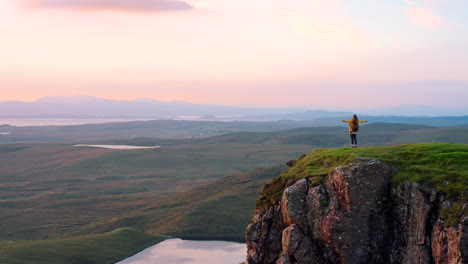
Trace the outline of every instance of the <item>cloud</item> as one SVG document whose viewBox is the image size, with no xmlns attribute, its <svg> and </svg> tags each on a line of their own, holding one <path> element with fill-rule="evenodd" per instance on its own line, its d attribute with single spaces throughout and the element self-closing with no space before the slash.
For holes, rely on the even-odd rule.
<svg viewBox="0 0 468 264">
<path fill-rule="evenodd" d="M 441 28 L 447 24 L 441 16 L 439 16 L 431 11 L 427 9 L 421 8 L 409 8 L 405 10 L 407 14 L 411 23 L 417 26 L 428 29 L 437 29 Z"/>
<path fill-rule="evenodd" d="M 134 12 L 155 12 L 170 11 L 189 10 L 193 8 L 192 6 L 187 3 L 180 0 L 23 0 L 23 6 L 30 8 L 53 9 L 70 9 L 93 10 L 103 11 L 108 10 Z"/>
</svg>

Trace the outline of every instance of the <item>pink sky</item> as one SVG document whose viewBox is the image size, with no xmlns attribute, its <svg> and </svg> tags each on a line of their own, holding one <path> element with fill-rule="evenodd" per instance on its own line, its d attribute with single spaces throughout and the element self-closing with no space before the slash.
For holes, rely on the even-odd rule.
<svg viewBox="0 0 468 264">
<path fill-rule="evenodd" d="M 251 0 L 182 0 L 0 0 L 0 101 L 9 100 L 31 101 L 49 95 L 86 95 L 125 100 L 137 98 L 149 98 L 161 100 L 183 100 L 199 103 L 238 104 L 282 106 L 341 106 L 352 107 L 357 104 L 371 107 L 404 104 L 429 104 L 445 106 L 466 106 L 464 98 L 468 98 L 468 19 L 463 12 L 468 6 L 464 0 L 405 0 L 397 1 L 369 0 L 311 0 L 307 1 Z"/>
</svg>

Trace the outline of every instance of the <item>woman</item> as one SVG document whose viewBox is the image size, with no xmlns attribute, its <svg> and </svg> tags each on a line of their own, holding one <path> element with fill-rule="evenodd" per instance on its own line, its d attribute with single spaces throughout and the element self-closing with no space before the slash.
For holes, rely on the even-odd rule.
<svg viewBox="0 0 468 264">
<path fill-rule="evenodd" d="M 357 133 L 359 129 L 359 123 L 364 123 L 368 121 L 364 120 L 359 120 L 357 116 L 358 115 L 353 115 L 352 119 L 350 120 L 343 120 L 343 122 L 349 123 L 349 131 L 351 139 L 351 147 L 353 148 L 357 148 Z"/>
</svg>

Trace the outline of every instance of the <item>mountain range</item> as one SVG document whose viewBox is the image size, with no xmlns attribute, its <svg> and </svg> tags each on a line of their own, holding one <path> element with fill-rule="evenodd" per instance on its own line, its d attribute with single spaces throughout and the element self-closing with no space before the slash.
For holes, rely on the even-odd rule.
<svg viewBox="0 0 468 264">
<path fill-rule="evenodd" d="M 127 101 L 121 101 L 88 96 L 71 96 L 67 97 L 49 96 L 32 102 L 10 101 L 0 101 L 0 118 L 125 118 L 130 119 L 135 118 L 158 119 L 194 119 L 229 121 L 233 120 L 256 121 L 301 120 L 314 120 L 322 118 L 347 118 L 352 115 L 353 111 L 328 111 L 317 109 L 299 108 L 277 108 L 255 107 L 221 105 L 209 104 L 198 104 L 182 101 L 173 101 L 169 102 L 150 99 L 138 99 Z M 354 109 L 358 114 L 372 116 L 414 116 L 423 117 L 468 115 L 468 108 L 445 108 L 429 106 L 405 105 L 392 108 L 370 109 Z"/>
<path fill-rule="evenodd" d="M 195 104 L 183 101 L 174 101 L 168 102 L 149 99 L 138 99 L 127 101 L 122 101 L 86 96 L 75 96 L 71 97 L 45 97 L 32 102 L 10 101 L 0 101 L 0 116 L 12 118 L 19 117 L 82 118 L 143 118 L 154 119 L 180 117 L 195 117 L 208 116 L 212 118 L 218 116 L 240 116 L 251 115 L 286 114 L 306 110 L 290 109 L 274 109 L 247 107 L 241 107 L 205 104 Z"/>
</svg>

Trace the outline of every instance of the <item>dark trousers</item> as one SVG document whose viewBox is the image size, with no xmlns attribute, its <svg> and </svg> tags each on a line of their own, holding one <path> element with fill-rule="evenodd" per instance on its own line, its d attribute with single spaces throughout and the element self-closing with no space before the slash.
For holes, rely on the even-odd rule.
<svg viewBox="0 0 468 264">
<path fill-rule="evenodd" d="M 350 134 L 351 138 L 351 144 L 353 145 L 357 145 L 357 134 Z"/>
</svg>

